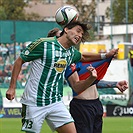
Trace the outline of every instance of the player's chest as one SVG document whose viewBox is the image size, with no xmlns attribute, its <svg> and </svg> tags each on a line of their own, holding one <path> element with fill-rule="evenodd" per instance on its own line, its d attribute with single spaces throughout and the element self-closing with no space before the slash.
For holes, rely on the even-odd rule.
<svg viewBox="0 0 133 133">
<path fill-rule="evenodd" d="M 47 57 L 47 59 L 52 60 L 54 59 L 56 61 L 60 59 L 66 59 L 71 57 L 72 55 L 70 51 L 65 50 L 61 49 L 62 50 L 56 49 L 50 49 L 50 51 L 49 49 L 45 55 L 44 53 L 44 57 Z"/>
</svg>

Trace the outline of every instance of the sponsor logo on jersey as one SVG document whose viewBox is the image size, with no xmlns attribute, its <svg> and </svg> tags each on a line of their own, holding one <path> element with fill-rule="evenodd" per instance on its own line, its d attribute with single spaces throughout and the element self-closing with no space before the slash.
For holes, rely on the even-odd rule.
<svg viewBox="0 0 133 133">
<path fill-rule="evenodd" d="M 54 63 L 54 67 L 55 69 L 58 73 L 62 73 L 66 67 L 67 61 L 65 59 L 62 59 L 58 60 L 58 61 Z"/>
</svg>

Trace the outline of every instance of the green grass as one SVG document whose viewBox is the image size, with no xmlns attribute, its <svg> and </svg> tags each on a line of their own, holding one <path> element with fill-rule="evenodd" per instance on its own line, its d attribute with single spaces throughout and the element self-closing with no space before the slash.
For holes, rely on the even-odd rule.
<svg viewBox="0 0 133 133">
<path fill-rule="evenodd" d="M 104 121 L 103 128 L 103 133 L 133 133 L 133 117 L 106 117 L 104 118 L 103 119 L 103 123 Z M 21 130 L 20 132 L 21 128 L 21 119 L 19 118 L 0 118 L 0 133 L 23 133 Z M 46 122 L 44 122 L 41 133 L 52 133 L 52 132 L 48 126 L 47 126 Z"/>
<path fill-rule="evenodd" d="M 133 117 L 105 117 L 103 120 L 103 133 L 133 133 Z"/>
<path fill-rule="evenodd" d="M 0 133 L 10 133 L 8 132 L 13 133 L 25 133 L 21 131 L 21 119 L 19 118 L 0 118 Z M 52 133 L 52 132 L 46 123 L 47 122 L 44 122 L 41 133 Z"/>
</svg>

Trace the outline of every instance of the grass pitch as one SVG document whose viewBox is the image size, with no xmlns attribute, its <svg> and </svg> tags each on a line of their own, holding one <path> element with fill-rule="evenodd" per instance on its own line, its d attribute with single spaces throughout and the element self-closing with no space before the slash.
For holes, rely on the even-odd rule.
<svg viewBox="0 0 133 133">
<path fill-rule="evenodd" d="M 103 133 L 133 133 L 133 117 L 105 117 L 103 120 Z"/>
<path fill-rule="evenodd" d="M 133 133 L 133 117 L 106 117 L 104 118 L 103 119 L 103 133 Z M 21 130 L 21 119 L 19 118 L 0 118 L 0 133 L 24 133 Z M 52 132 L 48 126 L 47 126 L 46 122 L 44 122 L 41 133 L 52 133 Z"/>
</svg>

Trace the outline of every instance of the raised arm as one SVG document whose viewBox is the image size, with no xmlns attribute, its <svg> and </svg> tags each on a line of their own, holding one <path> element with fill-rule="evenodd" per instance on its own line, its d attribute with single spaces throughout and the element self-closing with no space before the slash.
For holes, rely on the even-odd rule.
<svg viewBox="0 0 133 133">
<path fill-rule="evenodd" d="M 99 60 L 111 57 L 112 56 L 116 57 L 118 53 L 118 49 L 119 51 L 118 47 L 117 49 L 113 49 L 111 50 L 107 53 L 97 53 L 83 52 L 82 55 L 81 62 L 85 62 Z"/>
</svg>

